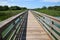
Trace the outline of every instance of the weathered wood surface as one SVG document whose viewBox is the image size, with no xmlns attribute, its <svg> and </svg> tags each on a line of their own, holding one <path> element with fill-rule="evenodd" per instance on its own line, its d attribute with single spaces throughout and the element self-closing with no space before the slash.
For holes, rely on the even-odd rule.
<svg viewBox="0 0 60 40">
<path fill-rule="evenodd" d="M 29 10 L 28 15 L 28 19 L 27 26 L 26 39 L 27 40 L 52 40 L 50 37 L 42 27 L 37 21 L 31 12 Z"/>
</svg>

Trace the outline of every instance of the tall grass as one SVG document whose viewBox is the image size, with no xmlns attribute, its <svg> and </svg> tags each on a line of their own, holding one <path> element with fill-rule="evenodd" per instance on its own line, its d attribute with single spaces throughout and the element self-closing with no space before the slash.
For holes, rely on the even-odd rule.
<svg viewBox="0 0 60 40">
<path fill-rule="evenodd" d="M 0 21 L 2 21 L 6 19 L 19 13 L 25 10 L 9 10 L 7 11 L 0 11 Z"/>
<path fill-rule="evenodd" d="M 44 9 L 46 10 L 35 10 L 39 12 L 40 12 L 53 16 L 60 16 L 60 11 L 52 10 L 48 10 Z"/>
</svg>

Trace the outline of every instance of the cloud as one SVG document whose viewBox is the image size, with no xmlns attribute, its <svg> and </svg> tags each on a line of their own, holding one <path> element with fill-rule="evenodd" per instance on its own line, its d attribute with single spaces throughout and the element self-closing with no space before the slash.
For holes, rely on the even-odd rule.
<svg viewBox="0 0 60 40">
<path fill-rule="evenodd" d="M 0 1 L 0 5 L 4 5 L 8 4 L 7 1 Z"/>
<path fill-rule="evenodd" d="M 42 1 L 49 2 L 60 2 L 60 0 L 44 0 Z"/>
<path fill-rule="evenodd" d="M 23 0 L 26 1 L 36 1 L 34 0 Z"/>
<path fill-rule="evenodd" d="M 7 2 L 9 1 L 0 1 L 0 5 L 5 6 L 3 5 L 14 6 L 18 4 L 12 3 Z"/>
<path fill-rule="evenodd" d="M 23 1 L 28 2 L 36 1 L 34 0 L 9 0 L 7 1 L 15 2 L 19 1 L 19 2 Z"/>
<path fill-rule="evenodd" d="M 2 6 L 6 5 L 10 5 L 8 6 L 15 5 L 16 5 L 15 1 L 17 0 L 0 0 L 0 5 L 4 5 Z"/>
</svg>

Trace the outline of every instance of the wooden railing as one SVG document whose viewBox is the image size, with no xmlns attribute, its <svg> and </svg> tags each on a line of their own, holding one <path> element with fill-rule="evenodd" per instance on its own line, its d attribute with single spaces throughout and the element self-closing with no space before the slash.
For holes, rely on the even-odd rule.
<svg viewBox="0 0 60 40">
<path fill-rule="evenodd" d="M 46 15 L 48 14 L 40 13 L 35 11 L 31 11 L 33 12 L 33 14 L 40 23 L 42 23 L 43 27 L 46 31 L 47 33 L 48 31 L 48 33 L 51 37 L 53 40 L 60 40 L 60 20 L 52 16 Z"/>
<path fill-rule="evenodd" d="M 21 29 L 23 25 L 24 27 L 24 22 L 26 25 L 27 16 L 27 14 L 28 16 L 27 11 L 23 11 L 25 12 L 19 13 L 19 14 L 5 20 L 1 22 L 0 23 L 0 40 L 17 40 L 18 38 L 18 34 L 21 33 L 24 31 Z M 20 34 L 20 35 L 21 35 L 22 34 Z"/>
</svg>

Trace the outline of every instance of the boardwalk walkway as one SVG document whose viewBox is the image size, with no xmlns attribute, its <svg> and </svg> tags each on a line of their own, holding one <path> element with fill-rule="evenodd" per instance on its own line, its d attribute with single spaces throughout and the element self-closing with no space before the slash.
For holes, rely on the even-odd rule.
<svg viewBox="0 0 60 40">
<path fill-rule="evenodd" d="M 31 12 L 29 10 L 28 15 L 28 17 L 27 28 L 26 36 L 26 40 L 51 40 L 51 39 L 44 29 L 42 27 L 37 21 Z"/>
</svg>

